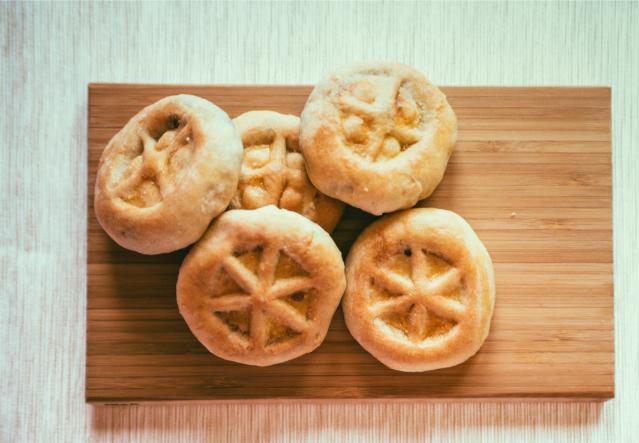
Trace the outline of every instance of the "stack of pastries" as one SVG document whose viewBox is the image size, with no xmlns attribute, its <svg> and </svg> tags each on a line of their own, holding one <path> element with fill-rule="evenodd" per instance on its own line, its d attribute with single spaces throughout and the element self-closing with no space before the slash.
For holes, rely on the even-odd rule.
<svg viewBox="0 0 639 443">
<path fill-rule="evenodd" d="M 203 98 L 186 95 L 169 96 L 139 111 L 111 140 L 103 151 L 96 179 L 95 209 L 98 222 L 117 244 L 146 255 L 172 252 L 195 243 L 181 265 L 176 290 L 179 310 L 194 335 L 212 353 L 222 358 L 250 365 L 267 366 L 293 359 L 316 349 L 323 342 L 333 315 L 341 301 L 347 327 L 361 346 L 386 366 L 401 371 L 426 371 L 459 364 L 477 352 L 488 335 L 495 299 L 493 268 L 488 252 L 468 223 L 452 211 L 430 208 L 411 208 L 434 191 L 442 179 L 457 136 L 457 119 L 444 94 L 413 67 L 392 63 L 360 63 L 340 68 L 315 86 L 300 117 L 264 110 L 247 112 L 231 120 L 223 110 Z M 349 252 L 345 263 L 331 235 L 347 204 L 381 217 L 363 231 Z"/>
</svg>

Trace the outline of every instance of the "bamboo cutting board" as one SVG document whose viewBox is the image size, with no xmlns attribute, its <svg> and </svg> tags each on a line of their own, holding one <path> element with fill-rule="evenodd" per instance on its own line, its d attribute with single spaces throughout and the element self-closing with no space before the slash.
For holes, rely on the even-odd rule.
<svg viewBox="0 0 639 443">
<path fill-rule="evenodd" d="M 144 256 L 119 248 L 101 229 L 93 213 L 93 189 L 100 153 L 110 138 L 141 108 L 165 96 L 180 93 L 196 94 L 212 101 L 233 116 L 252 109 L 268 109 L 299 115 L 311 88 L 306 86 L 165 86 L 95 84 L 89 86 L 87 355 L 86 396 L 88 402 L 109 403 L 185 400 L 285 400 L 514 399 L 603 400 L 614 396 L 610 96 L 610 88 L 509 88 L 465 87 L 443 88 L 459 119 L 459 138 L 445 177 L 436 192 L 421 205 L 451 209 L 467 219 L 488 248 L 495 266 L 497 298 L 491 333 L 479 353 L 461 366 L 418 374 L 404 374 L 387 369 L 364 351 L 349 334 L 338 309 L 324 344 L 314 352 L 284 364 L 266 368 L 243 366 L 218 359 L 197 342 L 178 313 L 174 295 L 177 270 L 186 250 L 159 256 Z M 345 255 L 358 233 L 375 218 L 349 207 L 333 236 Z"/>
</svg>

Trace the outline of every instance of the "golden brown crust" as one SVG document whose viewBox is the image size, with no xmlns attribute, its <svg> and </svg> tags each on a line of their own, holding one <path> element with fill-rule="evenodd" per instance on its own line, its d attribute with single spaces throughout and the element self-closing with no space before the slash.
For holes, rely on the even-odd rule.
<svg viewBox="0 0 639 443">
<path fill-rule="evenodd" d="M 296 213 L 270 205 L 254 210 L 230 210 L 219 217 L 186 257 L 180 269 L 177 285 L 177 300 L 180 312 L 196 337 L 214 354 L 225 359 L 251 365 L 266 366 L 286 361 L 312 351 L 322 343 L 345 288 L 344 266 L 340 253 L 332 239 L 321 227 Z"/>
<path fill-rule="evenodd" d="M 155 254 L 173 251 L 193 243 L 203 234 L 211 220 L 227 207 L 237 186 L 241 162 L 242 148 L 239 136 L 226 113 L 205 99 L 187 95 L 179 95 L 165 98 L 145 108 L 133 117 L 111 140 L 102 153 L 96 180 L 94 203 L 97 219 L 108 234 L 121 246 L 146 254 Z"/>
<path fill-rule="evenodd" d="M 494 305 L 495 292 L 493 268 L 489 254 L 470 226 L 457 214 L 442 209 L 420 208 L 404 211 L 384 217 L 371 225 L 360 235 L 351 249 L 346 262 L 347 287 L 342 305 L 347 326 L 350 332 L 365 349 L 388 367 L 402 371 L 423 371 L 452 366 L 463 362 L 477 352 L 488 334 Z"/>
<path fill-rule="evenodd" d="M 235 209 L 254 209 L 271 204 L 299 213 L 317 223 L 330 233 L 339 221 L 344 209 L 343 203 L 319 192 L 307 178 L 304 159 L 299 150 L 299 117 L 270 111 L 249 111 L 233 119 L 244 146 L 244 155 L 238 190 L 231 202 L 231 207 Z"/>
<path fill-rule="evenodd" d="M 456 118 L 443 93 L 420 73 L 409 66 L 392 63 L 361 63 L 341 68 L 316 86 L 309 97 L 301 116 L 300 144 L 307 163 L 307 170 L 312 183 L 323 193 L 374 214 L 380 214 L 413 206 L 418 200 L 429 197 L 441 180 L 456 140 L 457 128 Z"/>
</svg>

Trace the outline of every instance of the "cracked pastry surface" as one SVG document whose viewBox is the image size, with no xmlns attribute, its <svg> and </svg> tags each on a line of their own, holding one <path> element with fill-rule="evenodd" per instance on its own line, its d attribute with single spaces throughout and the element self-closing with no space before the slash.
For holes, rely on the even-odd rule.
<svg viewBox="0 0 639 443">
<path fill-rule="evenodd" d="M 390 368 L 410 372 L 432 370 L 451 366 L 461 363 L 476 353 L 488 335 L 495 299 L 495 287 L 492 261 L 486 249 L 467 222 L 455 213 L 441 209 L 419 208 L 404 211 L 384 217 L 370 225 L 358 238 L 349 253 L 346 263 L 347 288 L 342 303 L 346 324 L 353 337 L 373 356 Z"/>
<path fill-rule="evenodd" d="M 415 69 L 401 64 L 372 62 L 349 65 L 334 72 L 316 86 L 309 97 L 301 116 L 300 144 L 307 163 L 307 170 L 312 183 L 323 193 L 374 214 L 380 214 L 414 206 L 417 201 L 429 196 L 441 181 L 456 140 L 457 132 L 456 117 L 444 94 Z"/>
<path fill-rule="evenodd" d="M 193 333 L 210 352 L 224 359 L 251 365 L 266 366 L 287 361 L 312 351 L 324 340 L 332 317 L 341 299 L 345 286 L 344 266 L 340 252 L 326 231 L 316 224 L 296 213 L 270 205 L 253 210 L 231 210 L 221 215 L 186 257 L 180 269 L 177 286 L 177 299 L 179 310 Z"/>
<path fill-rule="evenodd" d="M 306 173 L 305 162 L 299 147 L 299 117 L 268 111 L 249 111 L 233 119 L 244 146 L 243 160 L 238 189 L 231 202 L 231 209 L 255 209 L 270 204 L 299 213 L 317 223 L 330 233 L 340 220 L 344 207 L 343 203 L 319 192 L 309 180 Z"/>
<path fill-rule="evenodd" d="M 237 187 L 242 155 L 241 141 L 230 119 L 224 111 L 203 98 L 187 95 L 178 95 L 164 98 L 146 107 L 133 117 L 110 141 L 102 153 L 96 179 L 94 205 L 97 219 L 105 231 L 121 246 L 145 254 L 158 254 L 180 249 L 196 241 L 204 232 L 212 219 L 226 209 Z"/>
</svg>

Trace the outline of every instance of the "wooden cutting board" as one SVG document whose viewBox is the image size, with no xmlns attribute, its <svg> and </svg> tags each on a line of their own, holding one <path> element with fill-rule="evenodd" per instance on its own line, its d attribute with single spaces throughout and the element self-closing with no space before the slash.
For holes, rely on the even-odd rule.
<svg viewBox="0 0 639 443">
<path fill-rule="evenodd" d="M 226 362 L 208 353 L 192 335 L 176 309 L 175 288 L 177 270 L 186 250 L 162 256 L 143 256 L 120 248 L 100 229 L 93 212 L 93 189 L 100 153 L 110 138 L 141 108 L 165 96 L 180 93 L 194 94 L 210 99 L 233 117 L 248 110 L 265 109 L 300 114 L 311 86 L 173 86 L 93 84 L 89 86 L 88 175 L 88 301 L 86 401 L 100 403 L 134 403 L 150 401 L 195 400 L 273 401 L 282 400 L 514 399 L 603 400 L 614 396 L 613 295 L 612 261 L 610 88 L 511 88 L 459 87 L 443 88 L 459 119 L 459 139 L 442 184 L 422 205 L 454 210 L 468 220 L 488 248 L 495 265 L 497 294 L 496 307 L 490 335 L 479 353 L 461 366 L 425 373 L 405 374 L 387 369 L 363 350 L 346 331 L 341 310 L 337 310 L 325 342 L 315 352 L 279 366 L 257 368 Z M 375 218 L 349 207 L 333 236 L 345 255 L 357 234 Z"/>
</svg>

